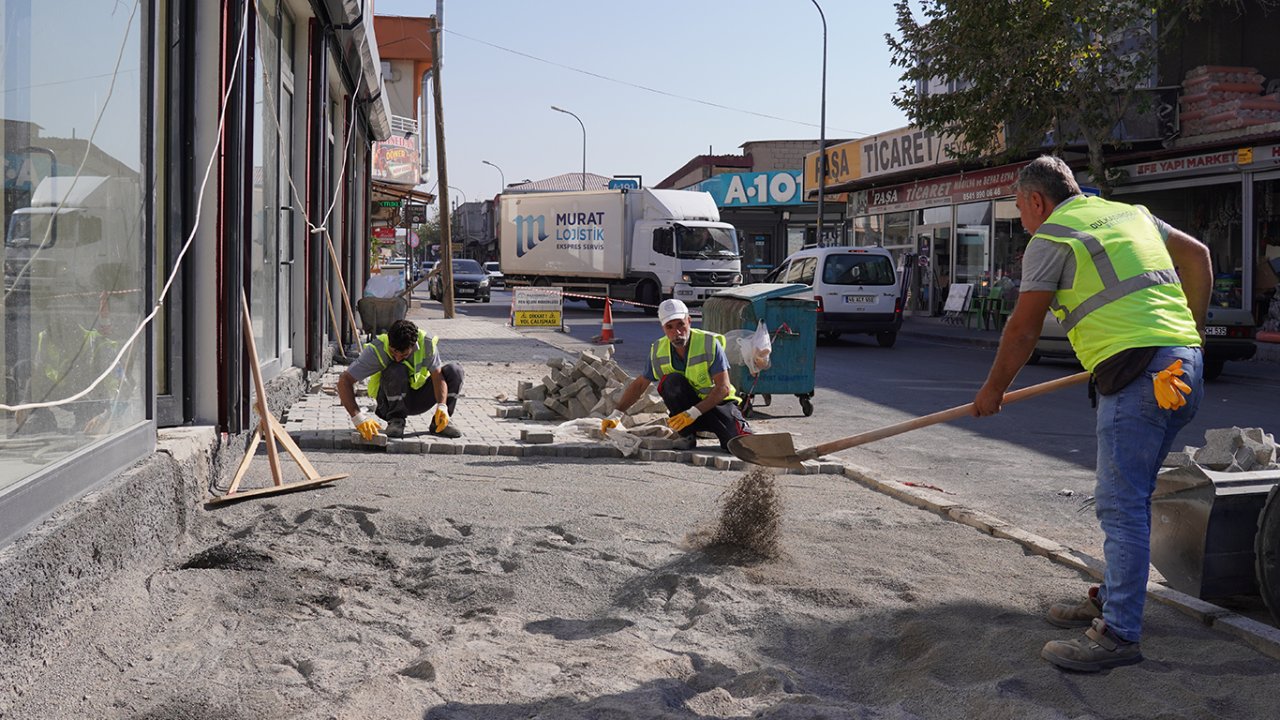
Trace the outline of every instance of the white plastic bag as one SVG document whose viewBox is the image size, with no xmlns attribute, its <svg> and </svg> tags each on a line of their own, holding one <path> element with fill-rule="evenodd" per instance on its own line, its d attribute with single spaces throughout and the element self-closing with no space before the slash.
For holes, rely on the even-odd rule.
<svg viewBox="0 0 1280 720">
<path fill-rule="evenodd" d="M 726 354 L 730 365 L 745 366 L 751 375 L 757 375 L 770 367 L 771 339 L 767 326 L 764 321 L 760 321 L 755 330 L 734 330 L 725 333 L 726 345 Z"/>
<path fill-rule="evenodd" d="M 757 329 L 747 339 L 748 345 L 744 354 L 747 361 L 744 363 L 752 376 L 757 375 L 771 366 L 771 353 L 772 347 L 771 340 L 766 323 L 762 319 L 758 324 Z"/>
</svg>

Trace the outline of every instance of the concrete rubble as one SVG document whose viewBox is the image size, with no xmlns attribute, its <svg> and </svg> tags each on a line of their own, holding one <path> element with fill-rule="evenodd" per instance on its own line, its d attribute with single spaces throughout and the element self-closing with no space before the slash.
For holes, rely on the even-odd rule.
<svg viewBox="0 0 1280 720">
<path fill-rule="evenodd" d="M 606 417 L 615 411 L 626 387 L 634 379 L 613 360 L 613 345 L 594 351 L 575 352 L 574 357 L 554 357 L 545 362 L 550 371 L 538 382 L 518 381 L 514 400 L 501 396 L 497 414 L 499 418 L 557 422 Z M 621 425 L 639 439 L 638 448 L 654 450 L 672 449 L 678 445 L 678 438 L 666 426 L 667 411 L 659 395 L 652 388 L 638 399 L 623 417 Z M 549 431 L 522 431 L 522 441 L 534 443 L 551 443 Z M 604 439 L 597 428 L 584 434 L 591 440 Z"/>
<path fill-rule="evenodd" d="M 1233 427 L 1211 429 L 1205 432 L 1205 445 L 1201 447 L 1186 446 L 1182 451 L 1170 452 L 1163 463 L 1164 467 L 1180 467 L 1194 463 L 1210 470 L 1229 472 L 1247 472 L 1257 470 L 1273 470 L 1280 469 L 1277 459 L 1277 447 L 1273 435 L 1265 432 L 1260 428 L 1245 428 Z"/>
</svg>

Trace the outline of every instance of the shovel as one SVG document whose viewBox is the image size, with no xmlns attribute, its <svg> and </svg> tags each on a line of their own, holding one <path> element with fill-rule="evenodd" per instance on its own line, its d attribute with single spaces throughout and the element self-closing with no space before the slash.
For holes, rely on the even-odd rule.
<svg viewBox="0 0 1280 720">
<path fill-rule="evenodd" d="M 777 433 L 742 435 L 728 441 L 728 450 L 741 460 L 758 465 L 799 469 L 802 462 L 852 447 L 932 425 L 971 415 L 973 403 L 963 405 L 866 432 L 802 449 L 796 451 L 791 433 Z M 1047 393 L 1064 387 L 1081 384 L 1088 380 L 1090 373 L 1086 371 L 1024 388 L 1004 394 L 1002 403 L 1006 404 Z"/>
</svg>

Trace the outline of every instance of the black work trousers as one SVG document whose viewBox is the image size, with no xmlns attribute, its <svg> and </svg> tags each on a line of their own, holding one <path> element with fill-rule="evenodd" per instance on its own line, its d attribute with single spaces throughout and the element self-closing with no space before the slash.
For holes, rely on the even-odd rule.
<svg viewBox="0 0 1280 720">
<path fill-rule="evenodd" d="M 385 420 L 405 420 L 408 416 L 428 413 L 438 402 L 433 384 L 430 379 L 420 388 L 415 390 L 410 387 L 408 367 L 402 363 L 390 363 L 381 373 L 375 414 Z M 440 371 L 444 378 L 448 393 L 447 408 L 452 418 L 465 373 L 457 363 L 446 363 Z"/>
<path fill-rule="evenodd" d="M 727 450 L 727 442 L 734 437 L 753 433 L 736 403 L 726 400 L 701 416 L 679 433 L 683 436 L 688 437 L 699 431 L 713 432 L 717 437 L 723 450 Z M 664 402 L 670 415 L 674 416 L 687 410 L 698 403 L 701 399 L 686 377 L 678 373 L 671 373 L 662 377 L 658 384 L 658 391 Z"/>
</svg>

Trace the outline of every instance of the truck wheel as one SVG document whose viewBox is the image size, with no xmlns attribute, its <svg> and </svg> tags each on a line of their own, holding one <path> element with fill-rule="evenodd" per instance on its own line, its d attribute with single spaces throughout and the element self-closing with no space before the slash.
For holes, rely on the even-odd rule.
<svg viewBox="0 0 1280 720">
<path fill-rule="evenodd" d="M 659 289 L 655 283 L 646 280 L 641 283 L 637 290 L 637 296 L 638 302 L 645 306 L 643 309 L 646 315 L 653 316 L 657 316 L 657 305 L 661 302 Z"/>
<path fill-rule="evenodd" d="M 588 298 L 586 301 L 587 306 L 591 309 L 597 310 L 602 309 L 605 305 L 605 299 Z"/>
<path fill-rule="evenodd" d="M 892 348 L 896 341 L 897 333 L 890 331 L 886 331 L 876 333 L 876 339 L 880 347 L 885 348 Z"/>
</svg>

